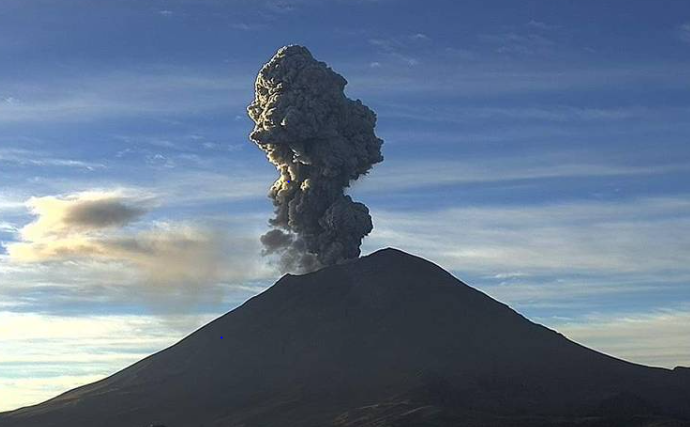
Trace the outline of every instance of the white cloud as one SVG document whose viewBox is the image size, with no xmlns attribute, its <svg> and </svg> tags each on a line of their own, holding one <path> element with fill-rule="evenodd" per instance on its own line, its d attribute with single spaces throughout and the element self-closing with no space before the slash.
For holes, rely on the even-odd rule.
<svg viewBox="0 0 690 427">
<path fill-rule="evenodd" d="M 486 34 L 480 35 L 480 40 L 486 43 L 493 45 L 496 52 L 503 54 L 530 55 L 546 54 L 552 52 L 556 45 L 555 41 L 541 34 L 533 33 L 521 33 L 513 31 L 504 33 Z"/>
<path fill-rule="evenodd" d="M 423 33 L 416 33 L 409 36 L 410 39 L 415 40 L 428 41 L 432 39 L 427 35 Z"/>
<path fill-rule="evenodd" d="M 420 48 L 425 47 L 431 41 L 430 37 L 422 33 L 416 33 L 391 37 L 369 38 L 369 44 L 375 47 L 379 53 L 396 61 L 401 62 L 411 67 L 419 65 L 421 61 L 418 54 L 421 53 Z"/>
<path fill-rule="evenodd" d="M 155 69 L 128 71 L 91 76 L 77 79 L 56 77 L 49 82 L 45 81 L 18 84 L 8 81 L 0 83 L 16 89 L 15 103 L 0 103 L 0 123 L 48 122 L 77 122 L 126 117 L 155 116 L 166 116 L 184 114 L 196 114 L 217 110 L 227 111 L 244 106 L 251 97 L 251 82 L 254 78 L 250 73 L 239 76 L 220 75 L 200 72 L 194 73 L 177 69 Z"/>
<path fill-rule="evenodd" d="M 220 173 L 201 170 L 180 170 L 165 177 L 158 186 L 150 190 L 156 192 L 167 205 L 196 205 L 206 202 L 214 203 L 253 199 L 262 200 L 266 199 L 267 191 L 277 174 L 270 169 L 264 174 L 254 171 L 248 171 L 239 167 L 224 173 Z"/>
<path fill-rule="evenodd" d="M 266 162 L 255 167 L 222 155 L 195 156 L 184 153 L 172 153 L 155 160 L 148 157 L 156 155 L 151 152 L 137 149 L 119 151 L 115 155 L 133 157 L 118 168 L 118 178 L 113 178 L 107 174 L 89 174 L 86 178 L 61 176 L 37 177 L 29 183 L 21 182 L 9 189 L 0 189 L 0 212 L 20 213 L 26 210 L 25 202 L 32 195 L 39 195 L 43 197 L 56 194 L 76 194 L 82 192 L 84 188 L 101 188 L 97 191 L 109 191 L 114 187 L 125 188 L 129 191 L 155 196 L 162 208 L 187 207 L 193 206 L 200 209 L 205 204 L 218 204 L 251 200 L 266 200 L 267 192 L 277 175 L 274 167 Z M 156 168 L 156 173 L 148 174 L 149 179 L 145 182 L 135 179 L 142 174 L 142 167 Z M 237 150 L 242 148 L 220 143 L 216 149 Z M 265 208 L 270 212 L 270 203 L 266 203 Z M 156 166 L 149 164 L 150 161 L 157 161 Z M 169 168 L 173 163 L 178 166 Z"/>
<path fill-rule="evenodd" d="M 685 273 L 669 277 L 650 274 L 618 274 L 592 274 L 582 278 L 545 278 L 528 274 L 523 274 L 518 277 L 505 276 L 499 284 L 489 284 L 475 283 L 485 292 L 494 298 L 515 307 L 530 309 L 546 309 L 558 311 L 564 309 L 574 309 L 585 311 L 593 309 L 592 301 L 598 302 L 600 307 L 604 307 L 608 303 L 614 301 L 617 296 L 624 295 L 630 297 L 647 298 L 651 295 L 657 295 L 672 291 L 676 288 L 685 287 L 690 279 L 690 274 Z M 566 277 L 570 272 L 563 269 L 555 273 Z M 493 278 L 505 275 L 498 273 Z"/>
<path fill-rule="evenodd" d="M 525 25 L 528 27 L 536 29 L 545 31 L 554 30 L 560 28 L 560 27 L 561 26 L 548 24 L 544 22 L 536 20 L 531 20 Z"/>
<path fill-rule="evenodd" d="M 658 85 L 660 80 L 668 87 L 685 88 L 690 77 L 690 68 L 687 64 L 670 62 L 655 65 L 631 63 L 608 66 L 584 66 L 580 64 L 568 64 L 560 66 L 552 64 L 527 68 L 524 65 L 502 61 L 447 61 L 447 57 L 440 57 L 441 61 L 433 57 L 426 57 L 424 67 L 392 67 L 384 73 L 361 72 L 361 64 L 338 67 L 349 78 L 348 91 L 356 96 L 369 99 L 375 97 L 392 99 L 412 95 L 434 96 L 442 99 L 476 97 L 489 97 L 503 95 L 526 93 L 546 93 L 605 88 L 610 90 L 614 81 L 617 89 L 634 85 Z M 672 76 L 667 73 L 670 67 L 676 71 Z"/>
<path fill-rule="evenodd" d="M 24 201 L 19 198 L 18 196 L 10 194 L 5 194 L 0 190 L 0 212 L 16 211 L 24 209 L 25 205 Z"/>
<path fill-rule="evenodd" d="M 105 236 L 105 230 L 124 226 L 142 216 L 148 209 L 146 199 L 130 197 L 122 190 L 105 192 L 97 191 L 84 192 L 63 197 L 45 197 L 31 198 L 26 204 L 30 211 L 37 219 L 20 230 L 21 242 L 8 244 L 8 250 L 12 258 L 19 261 L 38 261 L 80 255 L 86 256 L 103 254 L 103 250 L 99 250 L 96 242 Z"/>
<path fill-rule="evenodd" d="M 13 233 L 18 231 L 17 227 L 14 225 L 8 222 L 4 221 L 0 221 L 0 232 L 11 232 Z"/>
<path fill-rule="evenodd" d="M 58 395 L 68 390 L 93 382 L 97 381 L 106 377 L 106 373 L 100 373 L 96 374 L 74 375 L 63 375 L 45 378 L 45 376 L 37 377 L 33 377 L 7 378 L 0 375 L 0 412 L 12 410 L 42 402 Z"/>
<path fill-rule="evenodd" d="M 572 339 L 595 349 L 616 357 L 642 364 L 672 368 L 676 366 L 690 366 L 690 310 L 661 310 L 653 313 L 638 313 L 591 315 L 584 318 L 567 321 L 554 321 L 550 325 Z"/>
<path fill-rule="evenodd" d="M 297 4 L 301 2 L 300 0 L 284 1 L 286 0 L 264 0 L 265 4 L 264 5 L 268 11 L 277 14 L 285 14 L 290 13 L 296 10 Z"/>
<path fill-rule="evenodd" d="M 23 166 L 44 166 L 67 167 L 81 168 L 91 170 L 99 169 L 106 167 L 102 164 L 71 159 L 67 159 L 51 156 L 50 154 L 41 152 L 37 150 L 31 150 L 12 148 L 0 148 L 0 163 L 4 162 L 11 163 Z"/>
<path fill-rule="evenodd" d="M 266 27 L 265 26 L 264 24 L 252 24 L 243 22 L 240 22 L 229 25 L 233 28 L 237 30 L 246 31 L 259 31 Z"/>
<path fill-rule="evenodd" d="M 490 160 L 482 159 L 482 162 L 470 161 L 444 161 L 432 160 L 398 161 L 389 160 L 381 164 L 370 174 L 352 185 L 358 192 L 387 192 L 435 186 L 504 182 L 508 181 L 546 179 L 573 177 L 594 177 L 648 175 L 662 174 L 681 171 L 690 171 L 690 166 L 686 164 L 675 164 L 660 166 L 638 166 L 618 165 L 605 162 L 591 162 L 575 153 L 559 153 L 551 155 L 527 156 L 516 158 L 495 158 Z"/>
<path fill-rule="evenodd" d="M 678 34 L 681 40 L 690 43 L 690 22 L 680 26 L 678 30 Z"/>
<path fill-rule="evenodd" d="M 100 265 L 114 265 L 128 271 L 129 275 L 121 276 L 122 284 L 143 288 L 139 295 L 148 296 L 153 304 L 192 304 L 220 297 L 219 284 L 254 280 L 271 272 L 261 259 L 257 233 L 251 236 L 252 228 L 245 224 L 238 235 L 230 235 L 229 230 L 180 222 L 156 222 L 134 228 L 128 225 L 137 220 L 152 206 L 149 198 L 141 195 L 127 195 L 121 191 L 91 191 L 60 197 L 33 198 L 28 204 L 37 219 L 19 231 L 20 241 L 6 244 L 10 263 L 47 263 L 51 268 L 40 275 L 49 282 L 55 282 L 62 265 L 74 270 L 75 265 L 87 266 L 97 274 L 89 276 L 93 286 L 114 279 Z M 66 284 L 79 285 L 73 278 L 67 280 Z"/>
<path fill-rule="evenodd" d="M 486 120 L 532 120 L 550 122 L 579 122 L 592 121 L 596 122 L 618 120 L 641 119 L 647 119 L 659 113 L 659 109 L 652 110 L 640 107 L 616 108 L 585 108 L 568 106 L 528 107 L 521 106 L 513 108 L 497 107 L 463 107 L 443 108 L 438 106 L 426 107 L 422 105 L 414 105 L 398 103 L 384 103 L 378 109 L 379 117 L 387 117 L 407 119 L 424 122 L 437 123 L 452 123 L 465 124 L 471 121 Z M 664 113 L 689 114 L 689 110 L 684 108 L 678 109 L 663 109 Z"/>
<path fill-rule="evenodd" d="M 0 358 L 0 411 L 38 403 L 75 387 L 101 379 L 155 352 L 171 345 L 185 334 L 210 320 L 212 316 L 175 316 L 175 320 L 184 327 L 180 328 L 170 323 L 174 319 L 164 319 L 160 317 L 135 315 L 121 316 L 99 316 L 75 317 L 49 316 L 32 313 L 13 313 L 0 311 L 0 338 L 3 348 Z"/>
<path fill-rule="evenodd" d="M 617 202 L 580 202 L 512 207 L 508 206 L 480 206 L 431 211 L 397 212 L 372 209 L 375 225 L 373 233 L 366 241 L 366 247 L 393 246 L 421 254 L 452 270 L 488 275 L 517 270 L 531 274 L 569 275 L 579 272 L 595 274 L 662 273 L 667 276 L 679 271 L 688 273 L 687 260 L 690 256 L 690 241 L 682 237 L 690 234 L 690 197 L 640 199 Z"/>
</svg>

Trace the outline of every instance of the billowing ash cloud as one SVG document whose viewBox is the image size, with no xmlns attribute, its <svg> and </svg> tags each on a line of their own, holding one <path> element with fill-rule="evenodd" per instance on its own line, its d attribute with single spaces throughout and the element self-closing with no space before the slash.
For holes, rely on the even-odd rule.
<svg viewBox="0 0 690 427">
<path fill-rule="evenodd" d="M 261 238 L 267 254 L 280 254 L 284 270 L 301 272 L 310 271 L 324 265 L 330 265 L 359 256 L 361 241 L 373 228 L 368 209 L 364 204 L 352 201 L 344 192 L 350 183 L 369 171 L 373 165 L 382 161 L 381 146 L 383 141 L 375 135 L 376 114 L 358 100 L 354 101 L 345 96 L 344 91 L 347 81 L 324 63 L 316 60 L 305 47 L 293 45 L 282 48 L 261 70 L 256 80 L 254 101 L 248 108 L 248 113 L 256 125 L 249 137 L 267 154 L 270 162 L 276 166 L 280 174 L 269 193 L 275 206 L 275 217 L 269 221 L 274 228 Z"/>
</svg>

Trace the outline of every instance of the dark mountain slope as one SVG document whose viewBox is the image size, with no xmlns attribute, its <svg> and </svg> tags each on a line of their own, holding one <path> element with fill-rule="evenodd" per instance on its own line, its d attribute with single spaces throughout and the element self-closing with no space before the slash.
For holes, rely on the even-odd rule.
<svg viewBox="0 0 690 427">
<path fill-rule="evenodd" d="M 385 249 L 347 264 L 329 267 L 308 275 L 283 277 L 271 288 L 174 345 L 106 379 L 69 392 L 39 405 L 0 415 L 0 427 L 145 426 L 154 421 L 171 427 L 210 426 L 469 426 L 613 426 L 690 425 L 682 420 L 690 418 L 690 382 L 684 370 L 671 371 L 632 364 L 589 350 L 544 327 L 530 322 L 508 307 L 466 285 L 432 263 L 393 249 Z"/>
</svg>

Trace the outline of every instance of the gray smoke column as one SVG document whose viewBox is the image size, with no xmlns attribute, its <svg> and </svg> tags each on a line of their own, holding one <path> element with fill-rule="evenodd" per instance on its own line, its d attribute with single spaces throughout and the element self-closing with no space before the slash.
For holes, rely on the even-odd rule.
<svg viewBox="0 0 690 427">
<path fill-rule="evenodd" d="M 381 148 L 383 141 L 375 135 L 376 114 L 360 101 L 347 98 L 344 93 L 347 81 L 323 62 L 315 60 L 307 48 L 295 44 L 281 48 L 260 71 L 256 80 L 254 101 L 248 108 L 248 114 L 256 125 L 249 137 L 278 169 L 280 176 L 270 189 L 269 195 L 275 207 L 275 216 L 269 223 L 275 228 L 260 238 L 267 254 L 280 254 L 284 271 L 305 272 L 358 257 L 362 240 L 373 228 L 368 208 L 362 203 L 355 202 L 344 192 L 350 183 L 369 171 L 373 165 L 382 161 Z"/>
</svg>

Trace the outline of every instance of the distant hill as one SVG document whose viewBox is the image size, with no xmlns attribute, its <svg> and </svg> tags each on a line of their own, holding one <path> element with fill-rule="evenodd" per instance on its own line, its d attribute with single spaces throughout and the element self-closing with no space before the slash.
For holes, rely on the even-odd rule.
<svg viewBox="0 0 690 427">
<path fill-rule="evenodd" d="M 541 325 L 532 323 L 505 305 L 468 286 L 434 264 L 395 249 L 384 249 L 366 257 L 301 276 L 285 275 L 274 286 L 172 346 L 98 382 L 71 391 L 36 406 L 0 414 L 0 427 L 145 427 L 155 423 L 171 427 L 296 427 L 529 426 L 627 427 L 638 426 L 690 426 L 690 375 L 686 369 L 669 370 L 632 364 L 588 349 Z"/>
</svg>

